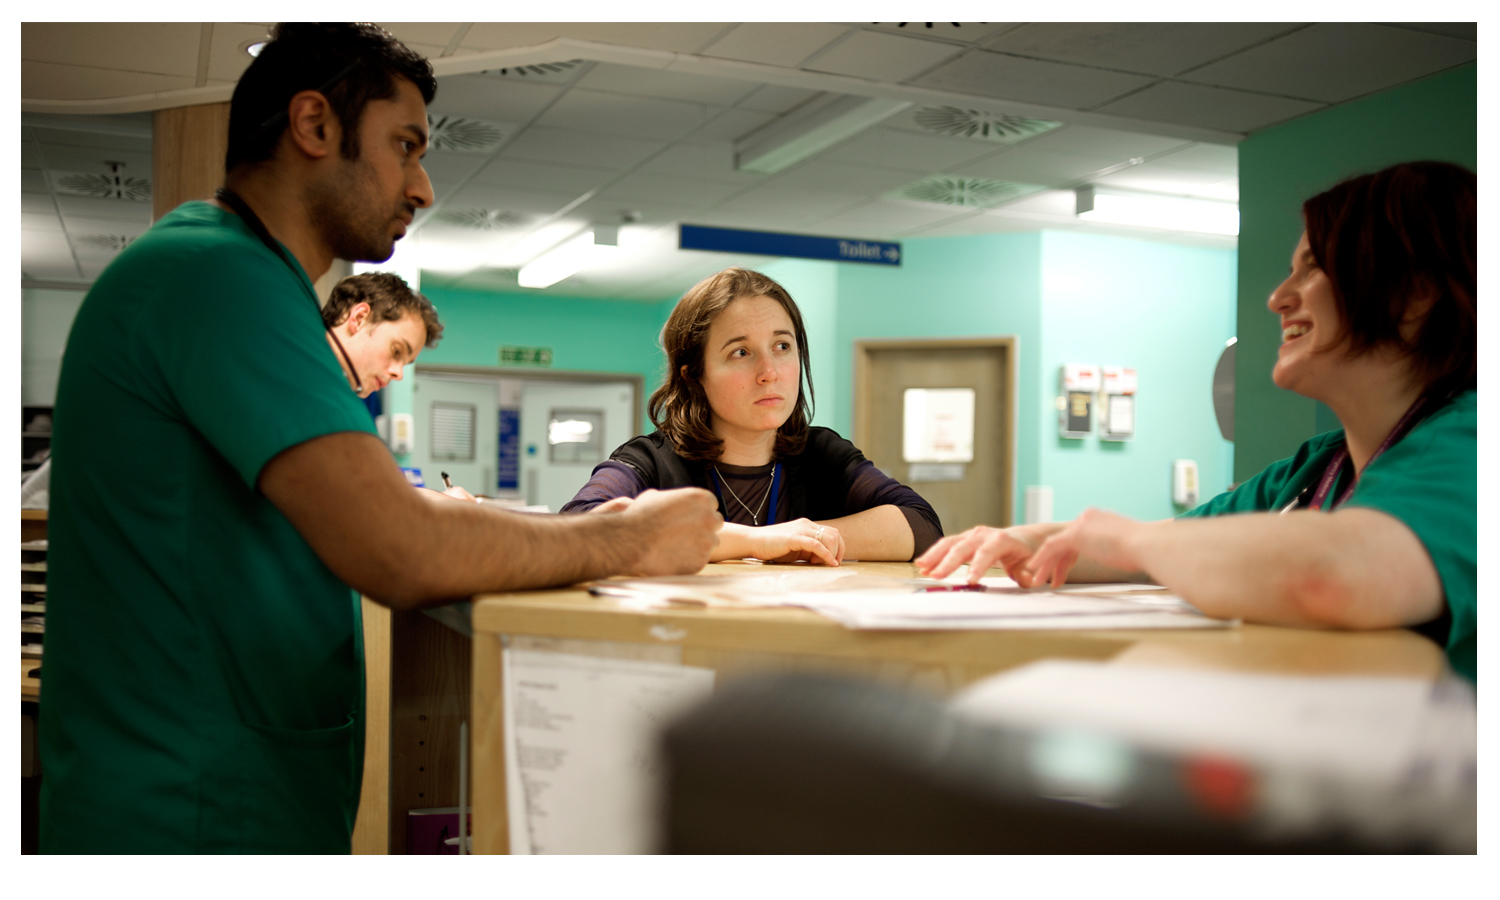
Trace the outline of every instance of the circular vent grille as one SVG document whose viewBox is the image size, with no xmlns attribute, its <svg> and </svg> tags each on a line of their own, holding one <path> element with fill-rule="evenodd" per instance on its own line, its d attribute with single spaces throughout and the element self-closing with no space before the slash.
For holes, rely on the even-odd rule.
<svg viewBox="0 0 1500 900">
<path fill-rule="evenodd" d="M 527 216 L 508 210 L 498 210 L 470 208 L 468 209 L 446 209 L 437 213 L 435 217 L 439 221 L 464 227 L 482 230 L 497 230 L 515 227 L 529 221 Z"/>
<path fill-rule="evenodd" d="M 922 108 L 914 114 L 913 119 L 918 126 L 939 134 L 1005 142 L 1014 141 L 1058 127 L 1061 123 L 1025 117 L 943 106 Z"/>
<path fill-rule="evenodd" d="M 958 177 L 938 177 L 921 181 L 907 186 L 900 191 L 901 196 L 920 201 L 955 206 L 984 207 L 1020 193 L 1020 187 L 1012 183 L 990 179 Z"/>
<path fill-rule="evenodd" d="M 143 201 L 151 199 L 151 183 L 149 178 L 128 177 L 117 174 L 106 175 L 100 174 L 70 173 L 60 175 L 56 181 L 56 187 L 59 192 L 98 198 Z"/>
<path fill-rule="evenodd" d="M 570 74 L 570 70 L 576 68 L 584 62 L 580 59 L 566 61 L 525 65 L 489 70 L 482 70 L 481 74 L 491 74 L 509 77 L 554 78 Z"/>
<path fill-rule="evenodd" d="M 458 116 L 429 117 L 429 141 L 432 149 L 465 152 L 486 152 L 499 144 L 504 135 L 502 129 L 494 124 Z"/>
<path fill-rule="evenodd" d="M 90 234 L 78 237 L 79 242 L 90 246 L 113 251 L 118 251 L 123 249 L 135 239 L 131 236 L 108 234 Z"/>
</svg>

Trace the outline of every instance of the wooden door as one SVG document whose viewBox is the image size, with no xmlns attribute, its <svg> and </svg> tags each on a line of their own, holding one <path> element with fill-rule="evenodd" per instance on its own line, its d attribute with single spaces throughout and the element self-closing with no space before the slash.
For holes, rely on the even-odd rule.
<svg viewBox="0 0 1500 900">
<path fill-rule="evenodd" d="M 1015 339 L 1011 337 L 856 341 L 855 350 L 854 442 L 878 468 L 919 492 L 938 512 L 945 534 L 951 535 L 978 524 L 1005 526 L 1012 524 L 1015 445 Z M 903 459 L 904 398 L 908 388 L 972 388 L 975 392 L 973 460 L 960 466 L 912 466 Z"/>
</svg>

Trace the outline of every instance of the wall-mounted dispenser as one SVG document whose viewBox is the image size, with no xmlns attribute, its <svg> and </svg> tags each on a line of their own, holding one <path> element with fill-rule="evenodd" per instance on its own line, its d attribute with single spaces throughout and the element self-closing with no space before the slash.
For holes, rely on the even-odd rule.
<svg viewBox="0 0 1500 900">
<path fill-rule="evenodd" d="M 1059 420 L 1059 429 L 1062 437 L 1075 439 L 1088 437 L 1092 432 L 1094 394 L 1100 389 L 1100 369 L 1092 364 L 1065 364 L 1061 369 L 1062 395 L 1058 398 Z"/>
<path fill-rule="evenodd" d="M 1101 440 L 1116 441 L 1130 440 L 1135 435 L 1135 396 L 1137 389 L 1137 374 L 1135 369 L 1117 366 L 1105 366 L 1101 368 L 1102 374 L 1102 392 L 1100 396 L 1100 426 L 1099 435 Z"/>
</svg>

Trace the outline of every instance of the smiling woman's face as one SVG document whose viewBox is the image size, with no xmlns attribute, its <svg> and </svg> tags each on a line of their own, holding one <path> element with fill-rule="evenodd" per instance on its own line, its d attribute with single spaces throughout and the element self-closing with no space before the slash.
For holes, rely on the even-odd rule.
<svg viewBox="0 0 1500 900">
<path fill-rule="evenodd" d="M 1276 386 L 1316 398 L 1332 373 L 1348 356 L 1347 349 L 1341 351 L 1338 346 L 1345 341 L 1345 325 L 1338 309 L 1331 280 L 1316 263 L 1304 232 L 1293 254 L 1290 274 L 1271 295 L 1266 306 L 1281 319 L 1282 340 L 1271 376 Z"/>
<path fill-rule="evenodd" d="M 797 342 L 790 316 L 780 303 L 764 295 L 733 300 L 711 324 L 704 350 L 704 373 L 701 381 L 713 414 L 712 429 L 720 438 L 731 437 L 749 441 L 776 430 L 791 416 L 799 398 L 800 381 Z"/>
</svg>

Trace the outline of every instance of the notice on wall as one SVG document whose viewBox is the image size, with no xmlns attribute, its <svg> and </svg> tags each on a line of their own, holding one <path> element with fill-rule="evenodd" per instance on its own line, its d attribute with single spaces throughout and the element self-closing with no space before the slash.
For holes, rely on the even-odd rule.
<svg viewBox="0 0 1500 900">
<path fill-rule="evenodd" d="M 714 671 L 705 668 L 534 650 L 508 648 L 502 653 L 508 814 L 511 854 L 602 854 L 647 853 L 657 849 L 657 807 L 663 765 L 656 747 L 660 731 L 673 717 L 713 693 Z"/>
<path fill-rule="evenodd" d="M 968 463 L 973 461 L 975 391 L 971 388 L 948 388 L 932 389 L 910 388 L 904 391 L 903 459 L 908 463 Z"/>
</svg>

